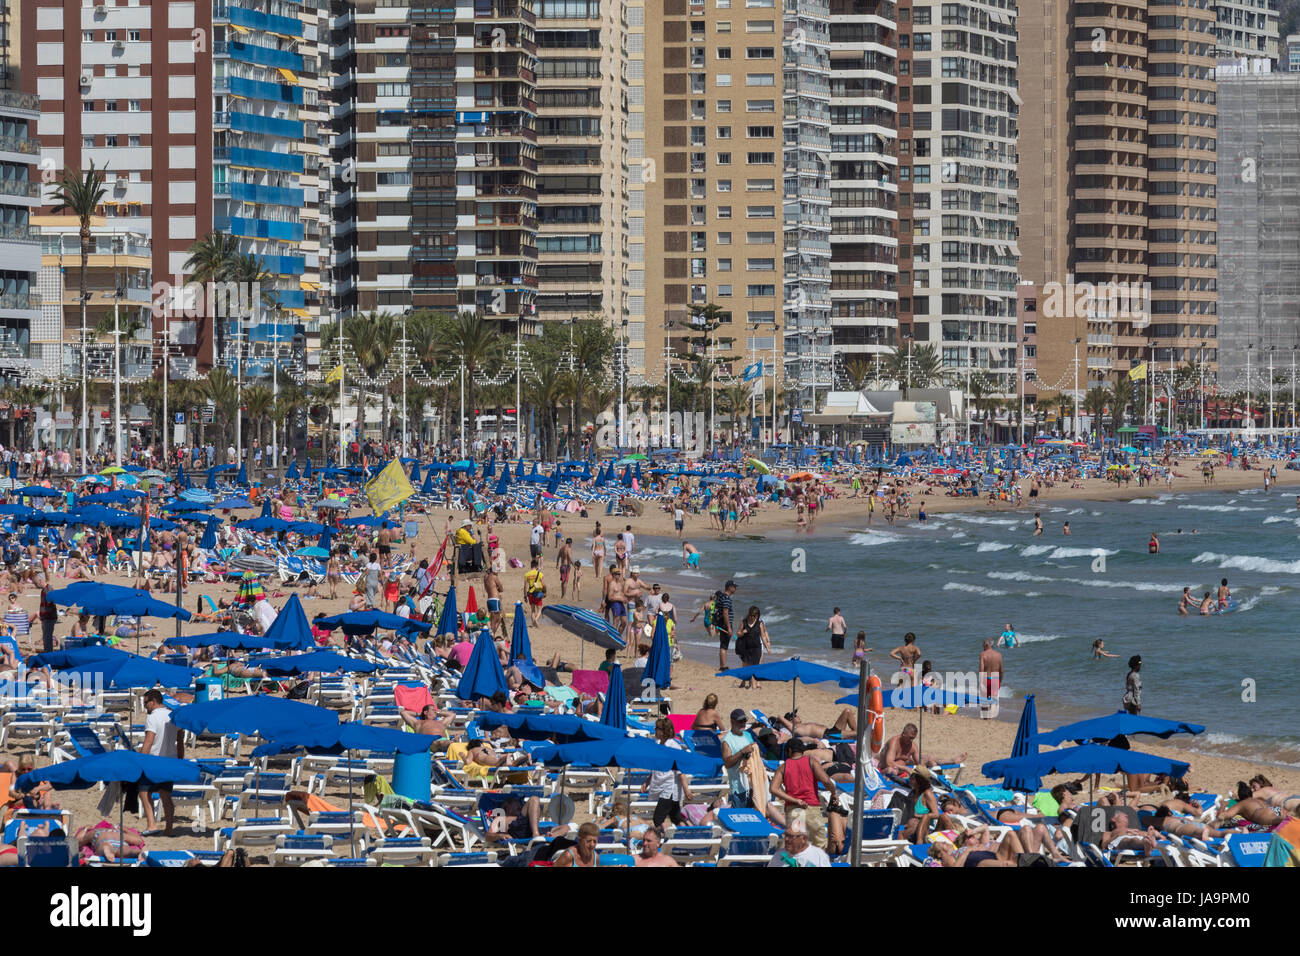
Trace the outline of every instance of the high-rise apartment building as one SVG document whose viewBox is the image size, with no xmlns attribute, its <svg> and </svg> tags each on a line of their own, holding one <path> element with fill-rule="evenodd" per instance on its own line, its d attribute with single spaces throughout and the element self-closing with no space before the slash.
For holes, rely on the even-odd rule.
<svg viewBox="0 0 1300 956">
<path fill-rule="evenodd" d="M 906 87 L 898 74 L 896 8 L 890 0 L 830 0 L 830 23 L 831 249 L 830 320 L 833 350 L 840 369 L 852 355 L 871 361 L 898 343 L 898 91 Z"/>
<path fill-rule="evenodd" d="M 980 5 L 899 3 L 898 25 L 901 57 L 900 96 L 900 334 L 915 343 L 933 345 L 953 381 L 982 372 L 990 378 L 997 394 L 1012 395 L 1016 392 L 1017 191 L 1018 87 L 1017 5 L 1014 0 L 999 0 Z"/>
<path fill-rule="evenodd" d="M 443 5 L 381 2 L 336 3 L 331 7 L 336 101 L 333 151 L 335 294 L 341 311 L 399 313 L 412 309 L 480 311 L 512 323 L 534 321 L 537 286 L 537 242 L 536 17 L 531 0 L 461 0 Z"/>
<path fill-rule="evenodd" d="M 1284 72 L 1296 73 L 1300 71 L 1300 34 L 1291 34 L 1286 37 L 1284 60 L 1281 67 Z"/>
<path fill-rule="evenodd" d="M 1220 381 L 1229 392 L 1244 387 L 1248 349 L 1254 390 L 1266 386 L 1270 350 L 1275 366 L 1290 370 L 1300 338 L 1296 320 L 1300 312 L 1300 74 L 1256 75 L 1220 75 L 1217 85 L 1222 144 L 1217 182 L 1221 213 L 1218 268 L 1218 365 Z"/>
<path fill-rule="evenodd" d="M 1216 15 L 1215 29 L 1216 43 L 1215 56 L 1220 59 L 1234 59 L 1243 57 L 1268 59 L 1275 68 L 1280 64 L 1280 25 L 1278 0 L 1213 0 L 1211 7 Z"/>
<path fill-rule="evenodd" d="M 25 69 L 20 52 L 30 55 L 30 50 L 20 51 L 10 0 L 0 0 L 0 381 L 10 382 L 33 365 L 32 338 L 40 333 L 40 300 L 37 277 L 40 267 L 39 233 L 30 223 L 31 212 L 39 205 L 41 191 L 37 166 L 39 147 L 35 134 L 40 110 L 30 71 Z"/>
<path fill-rule="evenodd" d="M 1074 4 L 1064 11 L 1044 0 L 1033 0 L 1021 10 L 1021 29 L 1035 44 L 1021 66 L 1022 108 L 1036 144 L 1021 148 L 1022 276 L 1038 285 L 1037 355 L 1039 392 L 1073 395 L 1113 383 L 1115 376 L 1151 359 L 1161 367 L 1199 359 L 1201 342 L 1216 337 L 1216 115 L 1213 49 L 1215 15 L 1209 0 L 1145 0 Z"/>
</svg>

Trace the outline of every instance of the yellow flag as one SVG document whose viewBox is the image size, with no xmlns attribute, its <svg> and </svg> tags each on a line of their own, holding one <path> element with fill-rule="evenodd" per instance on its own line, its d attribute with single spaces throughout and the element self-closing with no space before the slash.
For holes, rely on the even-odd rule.
<svg viewBox="0 0 1300 956">
<path fill-rule="evenodd" d="M 1147 376 L 1147 363 L 1143 363 L 1138 366 L 1130 370 L 1129 375 L 1130 380 L 1136 381 L 1145 380 Z"/>
<path fill-rule="evenodd" d="M 336 383 L 342 379 L 343 373 L 342 366 L 335 366 L 326 376 L 325 381 L 328 384 Z"/>
<path fill-rule="evenodd" d="M 416 491 L 405 474 L 398 459 L 394 460 L 365 485 L 365 492 L 375 515 L 380 515 L 414 495 Z"/>
</svg>

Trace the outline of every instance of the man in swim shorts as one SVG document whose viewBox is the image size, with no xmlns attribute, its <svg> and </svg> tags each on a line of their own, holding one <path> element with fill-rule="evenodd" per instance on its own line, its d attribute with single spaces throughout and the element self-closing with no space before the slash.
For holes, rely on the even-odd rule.
<svg viewBox="0 0 1300 956">
<path fill-rule="evenodd" d="M 698 549 L 687 541 L 683 541 L 683 567 L 698 568 L 701 556 L 701 554 Z"/>
<path fill-rule="evenodd" d="M 626 596 L 621 569 L 615 564 L 610 570 L 611 579 L 608 586 L 607 599 L 610 616 L 620 635 L 625 635 L 627 620 L 627 611 Z"/>
<path fill-rule="evenodd" d="M 489 628 L 491 633 L 498 633 L 504 638 L 508 638 L 505 631 L 504 620 L 501 609 L 501 596 L 503 588 L 500 577 L 490 565 L 484 576 L 484 587 L 486 598 L 487 609 L 489 613 Z"/>
</svg>

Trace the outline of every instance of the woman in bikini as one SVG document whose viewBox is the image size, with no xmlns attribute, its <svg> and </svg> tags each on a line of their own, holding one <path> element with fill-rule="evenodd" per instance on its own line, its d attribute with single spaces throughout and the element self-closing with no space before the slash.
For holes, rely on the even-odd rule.
<svg viewBox="0 0 1300 956">
<path fill-rule="evenodd" d="M 326 568 L 326 579 L 329 586 L 330 593 L 329 595 L 330 599 L 336 599 L 337 595 L 337 587 L 341 578 L 340 569 L 340 560 L 336 551 L 331 551 Z"/>
<path fill-rule="evenodd" d="M 599 521 L 595 527 L 593 535 L 591 548 L 593 561 L 594 574 L 596 579 L 600 579 L 602 575 L 602 569 L 606 552 L 606 543 Z"/>
<path fill-rule="evenodd" d="M 590 868 L 599 866 L 599 856 L 595 851 L 599 841 L 599 829 L 595 823 L 589 821 L 579 826 L 576 845 L 560 852 L 551 860 L 553 867 L 573 867 Z"/>
</svg>

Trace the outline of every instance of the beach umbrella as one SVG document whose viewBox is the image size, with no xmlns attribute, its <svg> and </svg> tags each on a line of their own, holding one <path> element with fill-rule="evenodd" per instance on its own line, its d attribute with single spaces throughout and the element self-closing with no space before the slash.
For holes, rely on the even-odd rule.
<svg viewBox="0 0 1300 956">
<path fill-rule="evenodd" d="M 333 529 L 327 526 L 318 538 L 317 547 L 327 552 L 332 550 Z"/>
<path fill-rule="evenodd" d="M 231 631 L 218 631 L 213 633 L 198 635 L 188 635 L 169 638 L 162 643 L 166 646 L 175 647 L 207 647 L 214 646 L 242 650 L 264 650 L 274 646 L 264 637 Z"/>
<path fill-rule="evenodd" d="M 203 550 L 212 551 L 216 549 L 217 544 L 216 535 L 216 531 L 221 525 L 220 519 L 211 516 L 205 525 L 205 529 L 198 546 Z"/>
<path fill-rule="evenodd" d="M 377 629 L 392 630 L 406 636 L 414 636 L 431 630 L 431 624 L 376 610 L 357 612 L 347 612 L 332 616 L 316 618 L 316 624 L 324 629 L 331 630 L 341 627 L 346 635 L 371 634 Z"/>
<path fill-rule="evenodd" d="M 269 574 L 277 571 L 277 563 L 273 560 L 260 554 L 241 554 L 231 560 L 228 565 L 231 570 L 236 571 L 248 572 L 256 574 Z"/>
<path fill-rule="evenodd" d="M 237 496 L 233 496 L 225 499 L 211 506 L 217 510 L 226 510 L 245 509 L 253 507 L 248 498 Z"/>
<path fill-rule="evenodd" d="M 14 490 L 13 494 L 25 497 L 41 497 L 60 498 L 64 496 L 63 492 L 41 485 L 29 485 Z"/>
<path fill-rule="evenodd" d="M 281 657 L 264 663 L 262 667 L 268 674 L 289 675 L 308 673 L 332 673 L 339 670 L 368 673 L 377 669 L 375 664 L 329 651 L 316 651 L 304 654 Z"/>
<path fill-rule="evenodd" d="M 474 587 L 470 585 L 466 603 L 465 612 L 468 615 L 476 614 L 478 610 L 478 604 L 476 594 Z"/>
<path fill-rule="evenodd" d="M 238 485 L 246 486 L 249 484 L 247 476 L 245 464 L 241 461 L 235 481 Z"/>
<path fill-rule="evenodd" d="M 119 688 L 151 688 L 159 685 L 169 688 L 189 688 L 201 671 L 195 668 L 177 666 L 132 654 L 85 661 L 59 671 L 59 679 L 70 678 L 94 678 L 102 680 L 104 686 Z"/>
<path fill-rule="evenodd" d="M 450 635 L 454 637 L 459 633 L 460 621 L 454 584 L 450 588 L 442 609 L 434 636 Z M 518 621 L 518 609 L 515 616 Z"/>
<path fill-rule="evenodd" d="M 523 459 L 521 457 L 517 463 L 515 478 L 518 481 L 522 481 L 526 478 Z"/>
<path fill-rule="evenodd" d="M 1040 747 L 1037 738 L 1037 721 L 1035 696 L 1031 694 L 1026 696 L 1010 755 L 1011 760 L 1038 755 Z M 1027 774 L 1020 776 L 1009 773 L 1004 780 L 1002 786 L 1006 789 L 1035 793 L 1042 782 L 1037 775 Z"/>
<path fill-rule="evenodd" d="M 479 635 L 470 658 L 463 671 L 456 693 L 459 699 L 473 701 L 482 698 L 490 698 L 497 692 L 509 695 L 509 689 L 490 633 L 485 629 Z"/>
<path fill-rule="evenodd" d="M 177 472 L 175 480 L 178 488 L 182 490 L 191 488 L 190 480 L 184 469 L 183 465 L 178 465 Z"/>
<path fill-rule="evenodd" d="M 292 461 L 285 474 L 285 479 L 289 481 L 297 481 L 301 479 L 302 475 L 299 469 L 295 457 Z"/>
<path fill-rule="evenodd" d="M 0 506 L 0 515 L 9 515 L 15 518 L 15 523 L 28 523 L 41 521 L 43 513 L 30 507 L 17 503 L 7 503 Z"/>
<path fill-rule="evenodd" d="M 525 611 L 521 602 L 516 602 L 513 619 L 511 644 L 509 655 L 511 662 L 525 661 L 531 664 L 533 661 Z"/>
<path fill-rule="evenodd" d="M 981 767 L 981 773 L 990 778 L 1025 778 L 1055 774 L 1097 774 L 1128 773 L 1163 774 L 1173 777 L 1180 777 L 1186 774 L 1190 765 L 1185 762 L 1129 750 L 1098 745 L 1084 745 L 1029 754 L 1021 757 L 1007 758 L 987 763 Z"/>
<path fill-rule="evenodd" d="M 554 740 L 558 743 L 598 739 L 619 738 L 626 736 L 625 732 L 573 714 L 547 714 L 522 710 L 514 713 L 484 712 L 473 719 L 482 727 L 490 730 L 502 727 L 510 728 L 513 738 L 532 740 Z"/>
<path fill-rule="evenodd" d="M 652 682 L 657 690 L 665 690 L 670 687 L 672 656 L 668 638 L 666 617 L 661 613 L 656 616 L 652 642 L 642 680 L 643 685 L 646 681 Z"/>
<path fill-rule="evenodd" d="M 313 536 L 322 534 L 327 529 L 326 525 L 320 523 L 305 521 L 294 521 L 289 524 L 289 531 L 305 536 Z"/>
<path fill-rule="evenodd" d="M 418 460 L 412 462 L 408 479 L 411 483 L 413 485 L 421 480 L 421 475 Z"/>
<path fill-rule="evenodd" d="M 1120 735 L 1129 736 L 1144 734 L 1166 739 L 1175 734 L 1201 734 L 1206 728 L 1202 725 L 1161 719 L 1119 710 L 1112 714 L 1069 724 L 1039 735 L 1038 742 L 1044 745 L 1055 746 L 1064 742 L 1109 741 Z"/>
<path fill-rule="evenodd" d="M 433 495 L 435 492 L 435 472 L 431 466 L 426 472 L 423 483 L 421 487 L 421 494 L 426 495 Z"/>
<path fill-rule="evenodd" d="M 293 552 L 294 556 L 311 558 L 316 559 L 327 559 L 330 554 L 329 550 L 320 547 L 312 546 L 300 548 Z"/>
<path fill-rule="evenodd" d="M 494 494 L 499 497 L 507 495 L 509 488 L 509 469 L 504 467 L 494 490 Z"/>
<path fill-rule="evenodd" d="M 211 501 L 206 503 L 185 499 L 178 499 L 164 503 L 160 506 L 162 510 L 173 512 L 200 512 L 206 510 Z"/>
<path fill-rule="evenodd" d="M 57 670 L 96 660 L 102 660 L 122 656 L 130 656 L 128 652 L 106 645 L 92 645 L 88 646 L 51 651 L 31 656 L 25 664 L 30 670 L 45 667 Z"/>
<path fill-rule="evenodd" d="M 256 532 L 275 532 L 291 530 L 291 522 L 268 515 L 236 522 L 234 528 Z"/>
<path fill-rule="evenodd" d="M 726 671 L 714 675 L 732 678 L 784 682 L 792 682 L 792 710 L 795 710 L 797 682 L 809 684 L 835 681 L 843 688 L 856 687 L 858 682 L 858 675 L 802 660 L 798 657 L 792 657 L 785 660 L 773 661 Z"/>
<path fill-rule="evenodd" d="M 178 728 L 194 733 L 227 734 L 238 733 L 270 740 L 282 735 L 316 727 L 337 725 L 340 720 L 336 711 L 295 700 L 265 695 L 252 695 L 227 698 L 192 704 L 174 709 L 171 720 Z"/>
<path fill-rule="evenodd" d="M 246 571 L 242 574 L 237 596 L 238 601 L 246 604 L 251 607 L 266 598 L 265 591 L 254 572 Z"/>
<path fill-rule="evenodd" d="M 194 783 L 201 780 L 201 768 L 194 761 L 143 754 L 127 749 L 117 749 L 112 751 L 57 763 L 23 775 L 16 782 L 17 788 L 24 791 L 47 782 L 58 788 L 85 788 L 100 783 L 133 784 L 142 789 L 152 789 L 161 784 Z M 119 797 L 119 847 L 124 845 L 124 801 Z M 126 862 L 119 856 L 119 863 Z"/>
<path fill-rule="evenodd" d="M 670 748 L 643 737 L 620 737 L 537 748 L 533 753 L 534 758 L 547 767 L 603 767 L 614 766 L 637 770 L 675 771 L 694 776 L 713 776 L 719 773 L 721 766 L 720 760 L 683 749 Z"/>
<path fill-rule="evenodd" d="M 913 709 L 937 706 L 944 707 L 954 706 L 959 707 L 976 705 L 979 701 L 978 696 L 960 692 L 948 691 L 936 686 L 906 685 L 885 690 L 882 696 L 883 704 L 886 708 Z M 858 699 L 857 693 L 837 699 L 836 704 L 856 705 Z"/>
<path fill-rule="evenodd" d="M 268 518 L 273 517 L 270 498 L 264 498 L 260 513 L 258 517 L 263 518 Z"/>
<path fill-rule="evenodd" d="M 624 639 L 614 627 L 598 615 L 586 609 L 572 605 L 554 604 L 543 608 L 542 615 L 553 621 L 566 630 L 603 648 L 623 649 L 626 645 Z"/>
<path fill-rule="evenodd" d="M 303 478 L 309 480 L 313 478 L 313 467 L 310 457 L 307 460 Z"/>
<path fill-rule="evenodd" d="M 336 498 L 324 498 L 315 502 L 312 507 L 316 509 L 325 508 L 337 510 L 346 510 L 350 507 L 348 501 Z"/>
<path fill-rule="evenodd" d="M 600 724 L 620 732 L 627 733 L 626 693 L 621 666 L 615 662 L 608 671 L 609 677 L 609 684 L 600 718 Z"/>
<path fill-rule="evenodd" d="M 308 650 L 316 646 L 308 620 L 298 595 L 294 593 L 266 631 L 265 638 L 274 648 L 290 650 Z"/>
</svg>

